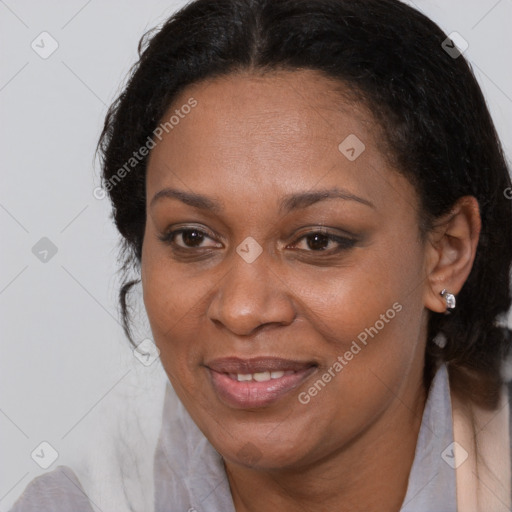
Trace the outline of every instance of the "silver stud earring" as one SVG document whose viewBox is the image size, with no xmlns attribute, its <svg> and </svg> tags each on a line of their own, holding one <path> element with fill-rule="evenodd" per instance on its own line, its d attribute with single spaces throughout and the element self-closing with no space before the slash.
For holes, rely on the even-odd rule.
<svg viewBox="0 0 512 512">
<path fill-rule="evenodd" d="M 445 313 L 449 313 L 450 311 L 456 307 L 456 300 L 455 296 L 451 293 L 447 292 L 447 290 L 443 289 L 440 293 L 441 296 L 445 298 L 447 310 Z"/>
</svg>

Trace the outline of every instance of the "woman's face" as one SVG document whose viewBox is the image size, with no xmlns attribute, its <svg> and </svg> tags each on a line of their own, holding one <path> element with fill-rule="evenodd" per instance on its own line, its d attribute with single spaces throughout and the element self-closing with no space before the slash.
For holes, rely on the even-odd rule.
<svg viewBox="0 0 512 512">
<path fill-rule="evenodd" d="M 418 198 L 411 184 L 393 169 L 381 152 L 383 135 L 369 112 L 338 94 L 331 83 L 311 70 L 253 76 L 249 74 L 225 77 L 190 86 L 177 99 L 163 121 L 175 116 L 151 153 L 147 171 L 147 215 L 142 258 L 142 279 L 145 305 L 164 368 L 187 411 L 217 450 L 231 463 L 262 468 L 298 467 L 315 462 L 345 447 L 363 433 L 378 440 L 383 428 L 408 429 L 403 419 L 416 410 L 422 393 L 422 370 L 427 317 L 424 302 L 427 255 L 418 231 Z"/>
</svg>

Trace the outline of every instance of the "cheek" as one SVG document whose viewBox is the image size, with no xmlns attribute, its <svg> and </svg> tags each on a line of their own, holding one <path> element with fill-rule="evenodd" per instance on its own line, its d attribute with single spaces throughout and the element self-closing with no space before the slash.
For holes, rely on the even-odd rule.
<svg viewBox="0 0 512 512">
<path fill-rule="evenodd" d="M 423 251 L 420 244 L 416 243 L 412 234 L 408 244 L 403 244 L 397 235 L 382 236 L 369 246 L 357 250 L 345 259 L 340 267 L 331 267 L 322 272 L 317 269 L 304 267 L 299 271 L 295 268 L 289 268 L 287 273 L 283 272 L 280 276 L 303 309 L 301 313 L 323 334 L 325 339 L 335 340 L 351 340 L 378 322 L 379 331 L 391 332 L 391 327 L 400 331 L 409 329 L 407 322 L 402 326 L 400 319 L 408 317 L 419 319 L 422 310 L 423 266 Z M 393 347 L 398 347 L 403 340 L 396 331 L 394 335 Z M 400 304 L 401 313 L 396 315 L 392 306 L 396 303 Z M 392 316 L 392 320 L 388 322 L 388 316 Z M 385 318 L 380 320 L 382 314 Z M 390 310 L 389 315 L 384 315 Z"/>
<path fill-rule="evenodd" d="M 398 290 L 387 290 L 386 294 L 378 293 L 364 301 L 364 306 L 353 304 L 349 295 L 341 297 L 325 314 L 325 321 L 311 321 L 312 334 L 319 342 L 312 350 L 319 350 L 326 362 L 319 370 L 318 374 L 297 396 L 295 434 L 299 438 L 306 432 L 321 432 L 321 450 L 328 453 L 342 443 L 357 436 L 361 429 L 371 424 L 388 409 L 410 403 L 410 391 L 415 390 L 416 381 L 409 392 L 404 390 L 405 383 L 410 381 L 411 373 L 421 375 L 424 347 L 420 340 L 420 322 L 413 319 L 421 318 L 421 302 L 410 300 Z M 278 444 L 285 435 L 294 436 L 277 427 L 268 440 Z M 317 438 L 313 435 L 303 443 L 315 443 Z M 283 424 L 290 428 L 290 423 L 284 420 Z"/>
<path fill-rule="evenodd" d="M 323 353 L 327 362 L 321 373 L 336 374 L 334 378 L 327 376 L 329 391 L 316 400 L 317 405 L 323 403 L 334 411 L 341 407 L 355 417 L 361 416 L 361 410 L 372 411 L 380 410 L 383 403 L 397 392 L 404 380 L 415 365 L 420 369 L 424 346 L 422 342 L 422 283 L 423 253 L 420 245 L 410 244 L 407 249 L 396 242 L 375 246 L 351 266 L 339 270 L 332 280 L 310 280 L 309 290 L 301 297 L 307 297 L 305 310 L 312 336 L 323 341 L 313 347 Z M 308 277 L 303 277 L 305 286 Z"/>
<path fill-rule="evenodd" d="M 159 241 L 154 239 L 156 235 L 147 227 L 143 250 L 141 270 L 144 304 L 152 327 L 160 337 L 166 333 L 170 336 L 190 317 L 195 307 L 200 301 L 204 290 L 190 284 L 190 279 L 184 278 L 183 267 L 172 261 L 170 251 Z"/>
<path fill-rule="evenodd" d="M 192 362 L 197 360 L 197 347 L 192 341 L 197 330 L 197 316 L 205 291 L 196 286 L 191 286 L 189 280 L 183 278 L 178 266 L 172 264 L 167 256 L 159 247 L 152 247 L 149 243 L 144 249 L 141 272 L 142 278 L 143 298 L 145 307 L 155 342 L 160 351 L 161 361 L 172 383 L 176 387 L 182 382 L 184 386 L 190 385 Z"/>
</svg>

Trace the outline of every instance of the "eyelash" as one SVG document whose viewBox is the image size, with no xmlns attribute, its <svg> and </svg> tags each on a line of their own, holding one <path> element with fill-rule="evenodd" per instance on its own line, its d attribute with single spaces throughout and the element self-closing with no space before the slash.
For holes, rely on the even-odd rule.
<svg viewBox="0 0 512 512">
<path fill-rule="evenodd" d="M 324 253 L 329 255 L 336 254 L 343 251 L 353 248 L 356 243 L 355 239 L 347 237 L 339 236 L 324 230 L 317 229 L 317 230 L 309 232 L 303 235 L 298 238 L 294 245 L 297 245 L 299 242 L 315 235 L 320 235 L 326 238 L 330 242 L 334 242 L 338 244 L 337 248 L 329 250 L 330 249 L 311 250 L 305 250 L 305 252 L 316 253 Z"/>
<path fill-rule="evenodd" d="M 181 228 L 176 230 L 170 231 L 161 236 L 157 236 L 161 241 L 174 247 L 178 250 L 188 251 L 196 249 L 206 249 L 203 247 L 189 247 L 177 246 L 173 239 L 178 235 L 187 232 L 194 232 L 198 233 L 202 236 L 212 239 L 207 232 L 197 228 Z"/>
<path fill-rule="evenodd" d="M 314 250 L 301 250 L 310 253 L 322 253 L 330 255 L 338 253 L 352 248 L 356 244 L 357 240 L 348 237 L 338 236 L 325 230 L 317 229 L 299 237 L 293 245 L 297 245 L 299 242 L 315 235 L 321 235 L 327 238 L 328 242 L 334 242 L 338 244 L 337 248 L 333 250 L 326 249 Z M 207 232 L 198 228 L 181 228 L 176 230 L 171 231 L 157 237 L 163 242 L 173 247 L 177 251 L 187 252 L 189 253 L 195 249 L 203 250 L 214 247 L 185 247 L 176 244 L 175 237 L 186 232 L 194 232 L 199 234 L 200 236 L 212 239 Z"/>
</svg>

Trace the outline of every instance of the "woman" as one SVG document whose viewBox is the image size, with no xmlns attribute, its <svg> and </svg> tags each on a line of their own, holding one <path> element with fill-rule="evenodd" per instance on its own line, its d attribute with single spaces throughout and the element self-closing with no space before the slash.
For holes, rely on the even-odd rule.
<svg viewBox="0 0 512 512">
<path fill-rule="evenodd" d="M 109 111 L 100 143 L 105 188 L 112 200 L 116 225 L 124 239 L 125 269 L 139 268 L 145 307 L 169 382 L 155 464 L 154 509 L 236 512 L 270 510 L 431 511 L 477 510 L 488 512 L 511 510 L 509 408 L 504 363 L 510 348 L 510 331 L 501 325 L 511 303 L 509 274 L 512 255 L 512 210 L 506 192 L 512 186 L 502 150 L 480 89 L 456 44 L 419 12 L 395 0 L 196 0 L 169 19 L 160 31 L 142 45 L 140 60 L 125 90 Z M 31 483 L 13 510 L 92 510 L 92 504 L 71 470 L 62 467 Z M 127 295 L 137 278 L 125 283 L 120 293 L 126 331 L 130 337 Z"/>
</svg>

